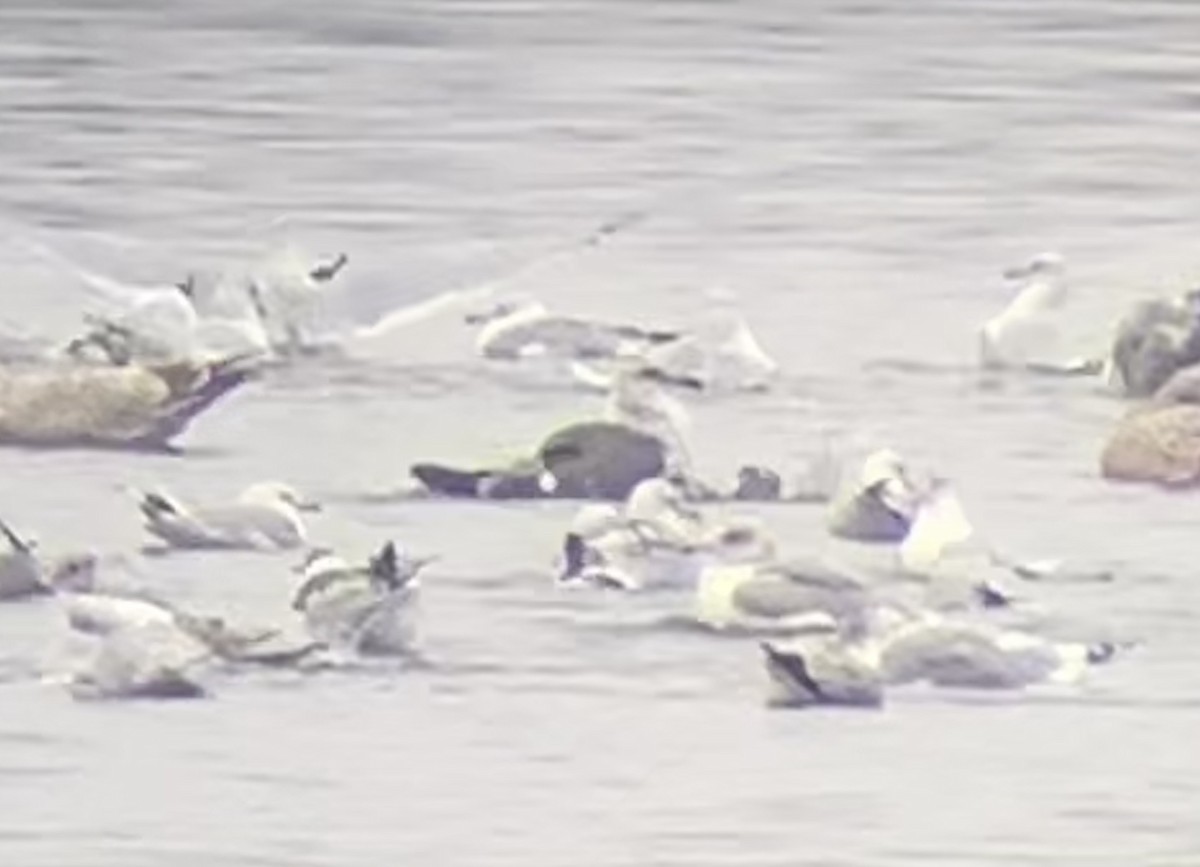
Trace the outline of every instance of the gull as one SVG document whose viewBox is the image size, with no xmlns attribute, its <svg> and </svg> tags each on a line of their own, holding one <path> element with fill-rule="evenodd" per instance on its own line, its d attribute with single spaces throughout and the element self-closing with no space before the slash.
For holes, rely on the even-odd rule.
<svg viewBox="0 0 1200 867">
<path fill-rule="evenodd" d="M 619 366 L 614 374 L 603 412 L 603 419 L 655 437 L 667 447 L 667 471 L 690 475 L 692 461 L 688 441 L 692 422 L 683 404 L 663 389 L 660 375 L 635 360 Z"/>
<path fill-rule="evenodd" d="M 476 351 L 485 358 L 511 360 L 538 357 L 577 359 L 611 358 L 636 352 L 638 349 L 675 341 L 679 336 L 676 332 L 651 330 L 632 325 L 608 323 L 552 313 L 541 303 L 527 296 L 501 300 L 488 309 L 468 314 L 465 318 L 467 324 L 481 326 L 476 338 Z"/>
<path fill-rule="evenodd" d="M 314 550 L 297 569 L 304 579 L 292 598 L 292 608 L 301 614 L 311 636 L 317 641 L 335 648 L 345 648 L 362 655 L 393 655 L 411 652 L 415 639 L 415 621 L 419 587 L 418 573 L 436 557 L 411 557 L 392 542 L 388 542 L 362 566 L 353 566 L 326 549 Z"/>
<path fill-rule="evenodd" d="M 564 568 L 557 580 L 566 584 L 590 584 L 613 589 L 634 590 L 647 588 L 693 586 L 701 552 L 710 552 L 715 548 L 709 537 L 710 530 L 701 514 L 686 501 L 686 492 L 676 479 L 652 478 L 639 482 L 620 509 L 611 504 L 585 504 L 577 513 L 563 541 Z"/>
<path fill-rule="evenodd" d="M 291 486 L 278 482 L 260 482 L 247 487 L 234 504 L 190 507 L 162 492 L 152 492 L 142 495 L 139 504 L 147 531 L 175 549 L 222 549 L 277 550 L 298 548 L 308 540 L 300 512 L 320 510 L 319 504 L 302 496 Z"/>
<path fill-rule="evenodd" d="M 695 602 L 697 622 L 717 630 L 734 630 L 762 634 L 789 634 L 863 628 L 873 603 L 866 589 L 855 577 L 819 560 L 804 559 L 787 561 L 776 559 L 773 544 L 767 538 L 759 544 L 758 555 L 739 562 L 709 565 L 701 572 Z"/>
<path fill-rule="evenodd" d="M 1053 315 L 1066 303 L 1068 295 L 1063 276 L 1063 259 L 1056 252 L 1042 252 L 1024 265 L 1003 272 L 1008 281 L 1020 281 L 1020 290 L 1004 310 L 987 321 L 980 331 L 980 363 L 986 369 L 1005 369 L 1020 368 L 1038 372 L 1068 374 L 1095 374 L 1101 366 L 1089 358 L 1064 360 L 1059 331 Z"/>
<path fill-rule="evenodd" d="M 880 449 L 869 453 L 863 462 L 857 479 L 843 487 L 830 504 L 828 518 L 829 531 L 836 537 L 869 542 L 898 542 L 905 538 L 913 519 L 919 493 L 909 477 L 906 465 L 898 454 L 890 449 Z"/>
<path fill-rule="evenodd" d="M 859 650 L 836 639 L 820 637 L 791 641 L 786 644 L 768 641 L 760 642 L 770 686 L 768 704 L 775 707 L 846 706 L 850 707 L 877 708 L 884 704 L 884 682 L 877 663 Z"/>
<path fill-rule="evenodd" d="M 198 668 L 211 658 L 204 646 L 170 623 L 148 622 L 134 626 L 122 626 L 103 635 L 89 664 L 70 678 L 67 689 L 78 699 L 190 699 L 206 697 L 208 693 L 200 678 Z"/>
<path fill-rule="evenodd" d="M 617 357 L 633 356 L 667 383 L 694 383 L 696 387 L 713 392 L 758 391 L 766 390 L 778 375 L 779 365 L 765 352 L 743 317 L 735 312 L 715 314 L 694 329 L 681 332 L 675 339 L 641 344 L 631 343 L 618 349 Z M 569 366 L 576 380 L 590 388 L 607 389 L 611 387 L 612 373 L 586 361 L 576 360 Z"/>
</svg>

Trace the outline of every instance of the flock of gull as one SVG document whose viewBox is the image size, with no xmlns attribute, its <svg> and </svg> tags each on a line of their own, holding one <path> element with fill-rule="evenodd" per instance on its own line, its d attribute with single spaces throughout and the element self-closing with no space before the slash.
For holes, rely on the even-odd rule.
<svg viewBox="0 0 1200 867">
<path fill-rule="evenodd" d="M 993 549 L 973 527 L 949 480 L 915 470 L 892 448 L 833 442 L 802 472 L 788 478 L 766 464 L 747 464 L 725 485 L 697 476 L 685 396 L 696 391 L 769 391 L 781 374 L 742 318 L 726 314 L 684 329 L 602 321 L 551 311 L 532 297 L 508 297 L 495 285 L 395 311 L 366 327 L 321 330 L 315 310 L 348 270 L 348 256 L 308 263 L 294 256 L 253 274 L 210 281 L 189 277 L 174 285 L 130 287 L 46 252 L 88 289 L 104 313 L 87 312 L 78 334 L 67 341 L 28 339 L 0 367 L 0 445 L 165 451 L 221 397 L 296 360 L 350 354 L 386 343 L 429 314 L 456 309 L 488 364 L 548 364 L 606 396 L 603 414 L 552 431 L 521 460 L 494 466 L 414 463 L 411 495 L 481 500 L 558 499 L 581 501 L 553 558 L 557 586 L 601 593 L 669 593 L 699 628 L 757 638 L 770 704 L 880 706 L 889 691 L 914 683 L 957 688 L 1018 689 L 1044 683 L 1074 684 L 1127 649 L 1124 643 L 1057 635 L 1030 615 L 1029 587 L 1072 576 L 1061 562 L 1024 562 Z M 411 655 L 416 651 L 421 572 L 431 560 L 389 540 L 362 563 L 310 542 L 303 514 L 321 506 L 284 483 L 263 481 L 228 503 L 188 503 L 161 489 L 136 493 L 144 529 L 160 551 L 245 550 L 291 552 L 295 577 L 290 622 L 254 626 L 187 610 L 150 589 L 112 580 L 98 556 L 86 552 L 54 557 L 1 521 L 0 601 L 58 605 L 73 636 L 87 636 L 88 653 L 45 678 L 81 698 L 168 698 L 208 696 L 213 673 L 262 666 L 325 671 L 369 657 Z M 1130 402 L 1098 460 L 1104 478 L 1176 487 L 1200 482 L 1200 292 L 1137 301 L 1117 324 L 1103 354 L 1077 359 L 1062 353 L 1057 320 L 1067 296 L 1061 257 L 1046 252 L 1005 274 L 1015 289 L 1010 305 L 979 328 L 979 365 L 1020 375 L 1090 377 Z M 753 506 L 768 501 L 823 509 L 829 535 L 885 554 L 879 568 L 851 568 L 823 557 L 787 558 Z"/>
</svg>

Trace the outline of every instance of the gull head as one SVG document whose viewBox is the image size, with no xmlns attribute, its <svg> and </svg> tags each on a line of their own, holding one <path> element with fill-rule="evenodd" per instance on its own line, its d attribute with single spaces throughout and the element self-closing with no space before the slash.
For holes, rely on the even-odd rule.
<svg viewBox="0 0 1200 867">
<path fill-rule="evenodd" d="M 487 307 L 468 312 L 464 317 L 465 324 L 479 326 L 486 325 L 519 316 L 528 317 L 546 314 L 546 308 L 532 297 L 523 295 L 504 298 Z"/>
<path fill-rule="evenodd" d="M 240 498 L 243 504 L 264 505 L 283 504 L 301 512 L 311 512 L 320 511 L 321 507 L 319 502 L 303 495 L 295 488 L 285 483 L 273 481 L 254 483 L 244 491 Z"/>
<path fill-rule="evenodd" d="M 99 558 L 90 552 L 63 556 L 52 563 L 48 570 L 48 585 L 56 591 L 76 593 L 89 593 L 95 589 Z"/>
<path fill-rule="evenodd" d="M 1034 256 L 1026 263 L 1006 269 L 1002 275 L 1009 280 L 1028 280 L 1037 277 L 1057 276 L 1062 273 L 1064 266 L 1064 260 L 1059 253 L 1052 251 L 1044 251 Z"/>
<path fill-rule="evenodd" d="M 426 566 L 437 559 L 436 555 L 424 556 L 413 556 L 389 540 L 368 561 L 368 573 L 373 582 L 389 590 L 393 590 L 416 585 L 418 573 Z"/>
<path fill-rule="evenodd" d="M 635 520 L 652 521 L 670 513 L 692 522 L 699 522 L 703 516 L 688 502 L 685 488 L 680 479 L 664 477 L 654 477 L 639 482 L 631 492 L 625 506 L 625 513 L 628 518 Z"/>
</svg>

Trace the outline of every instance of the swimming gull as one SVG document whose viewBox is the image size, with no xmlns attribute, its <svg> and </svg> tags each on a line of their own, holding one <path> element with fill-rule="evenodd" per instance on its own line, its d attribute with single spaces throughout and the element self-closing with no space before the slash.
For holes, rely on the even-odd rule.
<svg viewBox="0 0 1200 867">
<path fill-rule="evenodd" d="M 666 445 L 668 469 L 691 476 L 692 460 L 689 442 L 691 420 L 682 403 L 665 390 L 659 373 L 636 360 L 624 360 L 615 371 L 604 409 L 604 419 L 654 437 Z M 695 383 L 688 383 L 689 387 L 696 388 Z"/>
<path fill-rule="evenodd" d="M 141 625 L 121 627 L 103 635 L 93 657 L 85 668 L 75 673 L 69 681 L 68 688 L 74 697 L 89 699 L 185 699 L 205 697 L 208 693 L 200 677 L 201 666 L 212 658 L 204 646 L 170 623 L 148 622 Z"/>
<path fill-rule="evenodd" d="M 884 683 L 877 663 L 855 647 L 829 637 L 810 637 L 803 639 L 793 639 L 786 644 L 768 641 L 760 642 L 770 686 L 768 704 L 775 707 L 804 708 L 818 706 L 838 706 L 876 708 L 884 704 Z"/>
<path fill-rule="evenodd" d="M 1083 374 L 1099 372 L 1100 363 L 1086 359 L 1067 359 L 1063 353 L 1061 337 L 1055 315 L 1065 303 L 1068 295 L 1063 276 L 1063 259 L 1056 252 L 1044 252 L 1036 256 L 1025 265 L 1007 270 L 1004 275 L 1008 281 L 1020 281 L 1020 289 L 1008 306 L 999 314 L 988 320 L 980 331 L 980 360 L 983 367 L 989 369 L 1007 369 L 1016 368 L 1048 373 Z"/>
<path fill-rule="evenodd" d="M 693 587 L 704 562 L 738 556 L 741 544 L 749 532 L 742 521 L 710 522 L 688 502 L 686 488 L 675 479 L 653 478 L 640 482 L 620 509 L 610 504 L 587 504 L 578 511 L 563 542 L 564 567 L 559 582 L 628 590 Z"/>
<path fill-rule="evenodd" d="M 465 319 L 468 324 L 481 326 L 476 339 L 476 348 L 479 354 L 490 359 L 517 359 L 537 357 L 548 357 L 578 359 L 609 358 L 645 347 L 676 340 L 679 335 L 669 331 L 658 331 L 625 324 L 613 324 L 576 317 L 550 313 L 543 304 L 531 298 L 514 298 L 500 301 L 488 309 L 468 314 Z"/>
<path fill-rule="evenodd" d="M 828 530 L 837 537 L 867 542 L 899 542 L 906 536 L 914 516 L 919 493 L 910 479 L 904 462 L 896 452 L 890 449 L 879 449 L 870 453 L 863 461 L 858 477 L 843 485 L 842 489 L 830 504 L 828 518 Z"/>
<path fill-rule="evenodd" d="M 301 495 L 291 486 L 277 482 L 259 482 L 246 488 L 236 502 L 227 505 L 190 507 L 160 491 L 143 494 L 139 504 L 148 531 L 174 549 L 226 549 L 273 550 L 298 548 L 308 540 L 300 512 L 319 510 L 319 504 Z"/>
<path fill-rule="evenodd" d="M 926 614 L 896 629 L 881 640 L 878 648 L 880 663 L 885 678 L 891 685 L 925 681 L 936 686 L 987 689 L 1018 689 L 1045 682 L 1074 683 L 1084 676 L 1091 666 L 1108 661 L 1117 649 L 1110 643 L 1087 644 L 1076 642 L 1055 642 L 1023 631 L 998 628 L 989 624 Z"/>
<path fill-rule="evenodd" d="M 413 557 L 389 541 L 362 566 L 353 566 L 331 552 L 319 549 L 313 552 L 298 569 L 304 579 L 293 596 L 292 608 L 302 614 L 308 631 L 316 641 L 364 655 L 392 655 L 409 653 L 415 648 L 416 612 L 419 596 L 419 572 L 436 557 Z"/>
<path fill-rule="evenodd" d="M 759 555 L 745 558 L 745 562 L 709 564 L 700 574 L 695 603 L 697 622 L 718 630 L 731 629 L 759 634 L 788 634 L 845 629 L 860 630 L 872 603 L 866 588 L 857 578 L 820 560 L 806 559 L 781 561 L 775 558 L 773 543 L 766 537 L 761 540 Z"/>
</svg>

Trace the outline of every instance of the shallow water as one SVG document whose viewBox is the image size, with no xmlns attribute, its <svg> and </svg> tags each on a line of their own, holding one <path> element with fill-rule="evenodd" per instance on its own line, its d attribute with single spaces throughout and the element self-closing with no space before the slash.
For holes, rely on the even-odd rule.
<svg viewBox="0 0 1200 867">
<path fill-rule="evenodd" d="M 731 291 L 788 377 L 774 394 L 702 401 L 694 410 L 700 463 L 717 477 L 748 455 L 783 462 L 812 448 L 822 430 L 869 432 L 956 480 L 973 521 L 1005 549 L 1117 570 L 1115 584 L 1047 590 L 1055 605 L 1145 644 L 1077 692 L 1006 696 L 900 691 L 882 713 L 777 713 L 762 707 L 764 682 L 753 642 L 661 628 L 657 603 L 553 592 L 550 566 L 572 505 L 367 504 L 360 495 L 402 483 L 410 461 L 507 456 L 597 400 L 552 382 L 484 368 L 456 322 L 431 323 L 398 340 L 390 365 L 307 366 L 248 388 L 196 423 L 184 458 L 2 451 L 6 519 L 52 548 L 92 547 L 130 556 L 129 570 L 178 599 L 255 620 L 283 616 L 292 579 L 288 557 L 228 555 L 140 559 L 137 516 L 120 486 L 162 483 L 184 495 L 221 497 L 260 477 L 286 478 L 330 503 L 314 534 L 338 546 L 369 547 L 387 535 L 443 558 L 426 580 L 423 668 L 304 678 L 278 674 L 221 681 L 215 701 L 186 705 L 80 704 L 30 676 L 59 653 L 63 630 L 48 605 L 0 609 L 0 860 L 11 865 L 375 865 L 387 858 L 448 864 L 593 865 L 1190 865 L 1200 852 L 1200 756 L 1188 746 L 1200 720 L 1192 497 L 1108 486 L 1097 480 L 1096 453 L 1120 405 L 1087 382 L 984 376 L 973 370 L 974 326 L 1008 300 L 998 270 L 1049 247 L 1067 256 L 1080 346 L 1096 346 L 1120 305 L 1146 287 L 1182 287 L 1194 273 L 1200 129 L 1200 8 L 1191 2 L 757 3 L 494 0 L 490 2 L 7 2 L 0 6 L 0 257 L 7 273 L 3 317 L 61 337 L 85 304 L 77 285 L 29 251 L 34 240 L 129 280 L 176 280 L 184 268 L 215 268 L 284 239 L 352 256 L 340 315 L 358 317 L 504 273 L 622 213 L 644 218 L 600 247 L 528 272 L 512 286 L 581 312 L 685 324 L 715 286 Z M 819 509 L 763 508 L 791 552 L 821 548 Z"/>
</svg>

